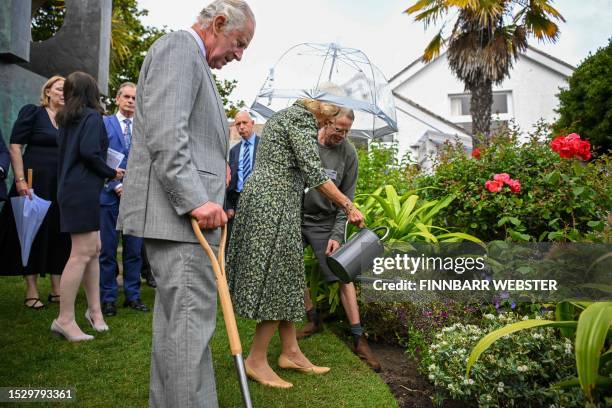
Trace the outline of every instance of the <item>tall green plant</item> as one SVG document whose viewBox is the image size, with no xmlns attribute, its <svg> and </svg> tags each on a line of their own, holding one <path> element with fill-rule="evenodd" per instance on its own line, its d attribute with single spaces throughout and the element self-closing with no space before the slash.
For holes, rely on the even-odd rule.
<svg viewBox="0 0 612 408">
<path fill-rule="evenodd" d="M 594 392 L 598 387 L 603 390 L 612 388 L 612 367 L 610 363 L 612 359 L 612 348 L 608 342 L 606 351 L 606 338 L 612 338 L 612 302 L 561 302 L 557 305 L 556 318 L 570 318 L 575 310 L 580 310 L 578 321 L 572 320 L 553 321 L 549 320 L 527 320 L 507 325 L 484 336 L 476 345 L 469 356 L 466 371 L 466 377 L 469 377 L 470 371 L 482 353 L 497 340 L 508 335 L 521 330 L 537 327 L 555 327 L 561 329 L 564 335 L 571 335 L 575 330 L 575 352 L 576 366 L 578 377 L 568 379 L 557 384 L 560 388 L 579 385 L 589 401 L 594 404 L 596 398 Z"/>
<path fill-rule="evenodd" d="M 372 193 L 359 195 L 356 200 L 358 207 L 365 217 L 367 226 L 386 226 L 390 228 L 389 243 L 422 241 L 435 243 L 440 242 L 457 242 L 465 240 L 476 242 L 481 242 L 477 237 L 461 232 L 452 232 L 442 227 L 434 225 L 434 218 L 457 197 L 453 195 L 446 196 L 438 200 L 424 200 L 417 194 L 419 190 L 411 190 L 400 196 L 392 185 L 386 185 L 379 188 Z"/>
<path fill-rule="evenodd" d="M 366 149 L 361 148 L 357 150 L 359 166 L 359 176 L 357 183 L 356 190 L 357 194 L 363 194 L 370 193 L 380 186 L 391 185 L 399 192 L 403 194 L 409 187 L 409 182 L 417 172 L 416 168 L 411 161 L 408 153 L 400 159 L 398 159 L 398 148 L 396 143 L 390 145 L 373 140 Z"/>
</svg>

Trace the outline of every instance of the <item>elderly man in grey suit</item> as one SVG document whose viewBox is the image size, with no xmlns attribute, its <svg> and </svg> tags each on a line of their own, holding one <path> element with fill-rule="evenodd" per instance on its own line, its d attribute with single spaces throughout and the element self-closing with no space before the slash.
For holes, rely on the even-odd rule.
<svg viewBox="0 0 612 408">
<path fill-rule="evenodd" d="M 143 63 L 138 83 L 139 97 L 137 101 L 132 145 L 120 208 L 118 228 L 126 234 L 143 237 L 157 288 L 154 310 L 152 354 L 149 402 L 149 407 L 214 407 L 218 406 L 209 342 L 214 333 L 216 318 L 216 283 L 210 262 L 198 244 L 190 224 L 190 218 L 195 218 L 214 250 L 218 249 L 220 234 L 219 228 L 228 222 L 223 207 L 225 191 L 229 132 L 223 106 L 210 69 L 219 69 L 233 60 L 240 60 L 254 33 L 255 21 L 252 11 L 244 0 L 216 0 L 204 8 L 191 28 L 170 33 L 160 38 L 151 46 Z"/>
</svg>

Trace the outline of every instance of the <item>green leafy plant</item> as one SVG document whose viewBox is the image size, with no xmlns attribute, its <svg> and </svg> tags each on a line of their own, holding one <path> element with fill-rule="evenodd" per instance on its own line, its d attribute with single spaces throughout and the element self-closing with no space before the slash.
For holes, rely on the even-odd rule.
<svg viewBox="0 0 612 408">
<path fill-rule="evenodd" d="M 398 148 L 397 144 L 393 144 L 389 145 L 381 142 L 374 141 L 369 144 L 368 148 L 357 148 L 359 167 L 359 176 L 357 182 L 356 190 L 357 194 L 362 194 L 371 193 L 380 186 L 387 185 L 392 185 L 402 195 L 409 187 L 409 181 L 419 172 L 411 161 L 408 153 L 400 159 L 398 159 Z"/>
<path fill-rule="evenodd" d="M 575 356 L 577 376 L 558 382 L 557 387 L 568 387 L 579 385 L 587 399 L 592 403 L 603 396 L 606 387 L 609 393 L 612 382 L 610 376 L 612 369 L 610 363 L 612 355 L 612 348 L 608 342 L 606 347 L 606 339 L 612 337 L 612 302 L 560 302 L 557 306 L 556 315 L 559 320 L 528 320 L 512 323 L 491 332 L 479 340 L 472 350 L 467 362 L 466 371 L 466 377 L 469 378 L 470 371 L 479 358 L 492 344 L 510 334 L 537 327 L 554 327 L 562 329 L 565 336 L 571 336 L 575 330 Z M 580 311 L 578 320 L 569 320 L 576 310 Z M 600 396 L 595 393 L 598 386 L 602 392 Z"/>
<path fill-rule="evenodd" d="M 304 258 L 306 274 L 306 279 L 312 301 L 319 306 L 320 309 L 327 310 L 333 314 L 336 310 L 340 303 L 339 287 L 338 283 L 329 284 L 325 283 L 321 277 L 317 259 L 312 250 L 309 246 L 305 251 Z"/>
<path fill-rule="evenodd" d="M 442 210 L 450 205 L 457 198 L 453 195 L 445 196 L 437 200 L 424 200 L 417 194 L 419 190 L 411 190 L 400 196 L 392 185 L 386 185 L 379 188 L 372 193 L 358 196 L 356 200 L 358 207 L 365 217 L 367 226 L 386 226 L 390 228 L 389 243 L 400 242 L 456 242 L 466 240 L 476 242 L 481 241 L 474 236 L 461 232 L 451 232 L 445 228 L 434 225 L 434 219 Z"/>
</svg>

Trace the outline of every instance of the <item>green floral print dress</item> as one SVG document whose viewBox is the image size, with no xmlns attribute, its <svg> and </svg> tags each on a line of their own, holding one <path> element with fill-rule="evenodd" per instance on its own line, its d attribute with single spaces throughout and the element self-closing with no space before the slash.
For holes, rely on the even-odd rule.
<svg viewBox="0 0 612 408">
<path fill-rule="evenodd" d="M 301 321 L 304 315 L 303 295 L 305 286 L 301 224 L 302 200 L 305 188 L 314 188 L 329 180 L 320 162 L 316 140 L 317 130 L 315 117 L 298 102 L 272 116 L 265 125 L 258 148 L 255 166 L 252 174 L 246 183 L 239 200 L 228 250 L 227 267 L 228 281 L 236 314 L 259 321 L 268 320 Z"/>
</svg>

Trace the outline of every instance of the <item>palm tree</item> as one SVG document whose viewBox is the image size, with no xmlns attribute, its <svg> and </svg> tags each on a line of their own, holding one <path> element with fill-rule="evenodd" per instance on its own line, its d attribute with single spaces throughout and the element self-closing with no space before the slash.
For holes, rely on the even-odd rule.
<svg viewBox="0 0 612 408">
<path fill-rule="evenodd" d="M 414 16 L 414 20 L 423 22 L 426 28 L 449 16 L 451 21 L 445 21 L 442 27 L 427 46 L 422 57 L 424 62 L 428 62 L 440 55 L 442 48 L 447 47 L 449 66 L 454 73 L 465 85 L 465 89 L 471 93 L 472 132 L 475 144 L 480 137 L 488 138 L 491 124 L 492 84 L 499 84 L 507 77 L 520 52 L 527 48 L 529 36 L 535 36 L 538 40 L 556 42 L 560 31 L 554 20 L 565 21 L 563 17 L 551 4 L 550 0 L 419 0 L 404 12 Z M 452 30 L 446 37 L 444 29 L 452 23 Z"/>
</svg>

